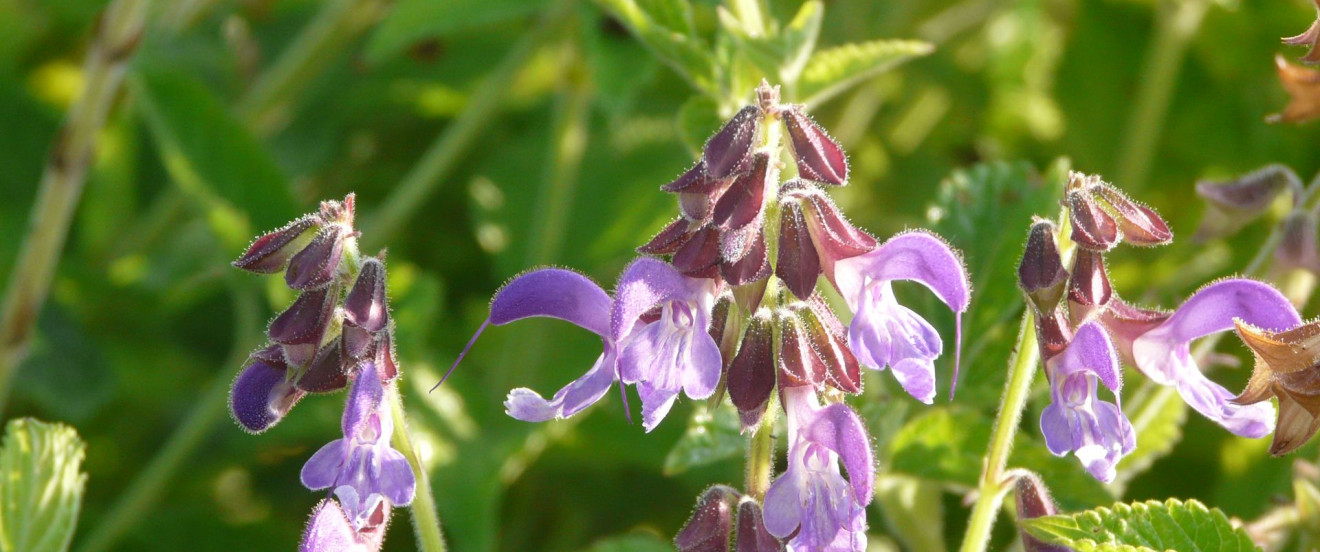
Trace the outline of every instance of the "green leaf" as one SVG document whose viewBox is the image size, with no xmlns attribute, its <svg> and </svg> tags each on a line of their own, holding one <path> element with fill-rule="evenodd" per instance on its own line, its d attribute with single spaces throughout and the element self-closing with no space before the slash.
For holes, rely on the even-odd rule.
<svg viewBox="0 0 1320 552">
<path fill-rule="evenodd" d="M 639 7 L 653 20 L 658 24 L 674 32 L 687 35 L 692 35 L 694 31 L 692 7 L 688 0 L 639 0 Z"/>
<path fill-rule="evenodd" d="M 399 0 L 373 33 L 366 46 L 365 53 L 367 60 L 372 63 L 378 63 L 400 53 L 416 42 L 431 38 L 440 37 L 529 15 L 541 9 L 546 3 L 536 0 Z"/>
<path fill-rule="evenodd" d="M 715 94 L 718 90 L 715 79 L 716 71 L 715 61 L 709 49 L 694 36 L 676 32 L 658 22 L 634 0 L 597 0 L 598 5 L 629 28 L 633 35 L 663 61 L 685 78 L 697 89 L 707 94 Z"/>
<path fill-rule="evenodd" d="M 0 497 L 4 497 L 0 509 L 0 550 L 7 552 L 60 552 L 67 549 L 76 525 L 87 476 L 79 470 L 84 457 L 84 445 L 73 428 L 58 423 L 46 423 L 27 418 L 10 420 L 7 425 L 0 457 Z"/>
<path fill-rule="evenodd" d="M 1146 382 L 1141 389 L 1145 392 L 1128 402 L 1126 410 L 1137 436 L 1136 448 L 1116 466 L 1118 483 L 1125 483 L 1149 469 L 1155 461 L 1169 454 L 1182 438 L 1182 427 L 1187 418 L 1188 406 L 1180 397 L 1169 388 Z"/>
<path fill-rule="evenodd" d="M 193 76 L 176 71 L 148 69 L 138 72 L 132 82 L 138 106 L 154 138 L 164 165 L 176 184 L 207 206 L 213 229 L 226 241 L 244 243 L 258 231 L 277 227 L 296 217 L 299 211 L 289 189 L 287 179 L 263 146 L 232 114 L 209 89 Z"/>
<path fill-rule="evenodd" d="M 722 127 L 723 121 L 719 114 L 719 108 L 715 100 L 702 96 L 693 96 L 684 103 L 678 114 L 678 123 L 682 140 L 684 144 L 694 156 L 699 155 L 707 139 Z"/>
<path fill-rule="evenodd" d="M 811 0 L 803 4 L 797 13 L 782 31 L 779 40 L 783 55 L 783 62 L 779 72 L 784 82 L 796 82 L 814 51 L 824 15 L 823 4 L 818 0 Z"/>
<path fill-rule="evenodd" d="M 949 484 L 964 489 L 974 488 L 979 480 L 984 452 L 989 442 L 992 430 L 990 418 L 972 410 L 956 407 L 933 408 L 907 423 L 890 442 L 889 449 L 891 470 Z M 1030 435 L 1019 433 L 1009 460 L 1010 467 L 1023 467 L 1039 473 L 1062 506 L 1083 508 L 1110 502 L 1114 497 L 1103 485 L 1088 475 L 1074 457 L 1054 457 L 1044 445 Z"/>
<path fill-rule="evenodd" d="M 666 457 L 664 465 L 664 475 L 675 475 L 692 468 L 709 464 L 737 456 L 743 452 L 746 446 L 746 439 L 740 434 L 740 424 L 736 413 L 731 407 L 716 408 L 713 413 L 705 408 L 696 408 L 687 430 Z"/>
<path fill-rule="evenodd" d="M 877 40 L 867 42 L 847 44 L 833 48 L 816 52 L 807 63 L 798 86 L 799 95 L 808 105 L 818 105 L 849 88 L 913 58 L 930 54 L 935 50 L 930 43 L 911 40 Z"/>
<path fill-rule="evenodd" d="M 1170 499 L 1164 502 L 1153 501 L 1116 505 L 1073 514 L 1041 517 L 1020 522 L 1029 533 L 1045 542 L 1070 547 L 1080 552 L 1115 551 L 1176 550 L 1180 552 L 1241 552 L 1259 550 L 1242 529 L 1233 527 L 1224 513 L 1218 509 L 1208 509 L 1195 499 L 1186 502 Z"/>
</svg>

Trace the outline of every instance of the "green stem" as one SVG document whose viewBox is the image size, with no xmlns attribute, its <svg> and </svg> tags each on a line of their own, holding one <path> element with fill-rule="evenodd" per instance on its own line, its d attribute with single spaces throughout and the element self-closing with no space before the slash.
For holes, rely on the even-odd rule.
<svg viewBox="0 0 1320 552">
<path fill-rule="evenodd" d="M 389 241 L 399 229 L 405 227 L 440 183 L 454 169 L 461 157 L 481 133 L 511 89 L 511 85 L 518 72 L 559 26 L 572 12 L 573 0 L 560 0 L 544 13 L 535 27 L 523 36 L 471 94 L 471 101 L 462 112 L 445 130 L 429 148 L 418 163 L 384 202 L 373 217 L 364 224 L 364 235 L 369 235 L 377 244 Z"/>
<path fill-rule="evenodd" d="M 106 8 L 95 38 L 84 62 L 85 84 L 78 100 L 74 102 L 49 154 L 37 197 L 30 216 L 28 229 L 0 309 L 0 412 L 4 412 L 14 373 L 26 355 L 36 321 L 47 296 L 54 272 L 60 258 L 71 221 L 80 199 L 87 171 L 93 160 L 94 149 L 110 109 L 121 89 L 128 62 L 140 42 L 145 25 L 149 0 L 118 0 Z"/>
<path fill-rule="evenodd" d="M 235 303 L 235 321 L 234 344 L 227 359 L 210 383 L 207 390 L 161 448 L 127 488 L 106 511 L 106 515 L 81 544 L 77 552 L 101 552 L 109 549 L 158 502 L 174 475 L 225 414 L 227 393 L 233 378 L 231 367 L 241 364 L 250 350 L 250 346 L 260 329 L 262 321 L 259 312 L 257 294 L 252 288 L 235 284 L 233 295 Z"/>
<path fill-rule="evenodd" d="M 1003 498 L 1011 487 L 1005 480 L 1004 475 L 1007 463 L 1026 403 L 1039 359 L 1039 354 L 1033 313 L 1028 308 L 1024 315 L 1009 376 L 1000 404 L 978 488 L 978 492 L 961 549 L 962 552 L 982 552 L 987 549 L 993 525 L 1001 507 Z"/>
<path fill-rule="evenodd" d="M 770 485 L 773 474 L 774 460 L 774 427 L 778 411 L 773 395 L 766 407 L 766 412 L 759 426 L 748 441 L 747 469 L 745 485 L 746 493 L 754 497 L 758 502 L 763 500 L 764 496 Z"/>
<path fill-rule="evenodd" d="M 1148 52 L 1135 102 L 1127 127 L 1118 169 L 1116 182 L 1128 189 L 1139 189 L 1147 177 L 1161 135 L 1171 98 L 1176 85 L 1188 45 L 1198 30 L 1210 3 L 1205 0 L 1177 0 L 1156 6 L 1156 22 L 1152 44 Z"/>
<path fill-rule="evenodd" d="M 269 134 L 287 122 L 287 103 L 296 95 L 298 90 L 310 84 L 322 64 L 338 55 L 349 45 L 353 43 L 352 39 L 372 25 L 388 3 L 382 0 L 334 0 L 325 4 L 323 8 L 250 88 L 236 106 L 237 113 L 262 134 Z"/>
<path fill-rule="evenodd" d="M 440 521 L 430 484 L 428 474 L 414 445 L 408 428 L 398 383 L 388 386 L 391 415 L 395 428 L 392 443 L 408 460 L 416 480 L 416 493 L 410 509 L 419 549 L 425 552 L 444 552 L 446 548 L 443 538 Z"/>
</svg>

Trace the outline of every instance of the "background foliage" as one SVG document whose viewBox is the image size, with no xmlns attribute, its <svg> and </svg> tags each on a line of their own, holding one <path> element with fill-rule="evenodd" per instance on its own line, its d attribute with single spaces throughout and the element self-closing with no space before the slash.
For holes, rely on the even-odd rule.
<svg viewBox="0 0 1320 552">
<path fill-rule="evenodd" d="M 301 489 L 296 475 L 304 459 L 337 431 L 340 397 L 311 397 L 274 431 L 255 439 L 235 429 L 214 407 L 249 350 L 259 345 L 259 322 L 289 303 L 286 289 L 227 267 L 252 237 L 329 198 L 355 191 L 367 251 L 388 245 L 405 399 L 428 461 L 448 540 L 455 550 L 664 550 L 704 486 L 741 482 L 741 445 L 728 415 L 684 401 L 652 435 L 626 422 L 616 399 L 568 421 L 531 426 L 503 416 L 501 402 L 512 386 L 551 391 L 586 368 L 595 355 L 594 337 L 566 325 L 533 321 L 489 331 L 448 384 L 425 394 L 485 316 L 488 299 L 504 280 L 535 264 L 574 266 L 606 284 L 673 213 L 672 197 L 656 190 L 691 164 L 693 149 L 733 107 L 709 71 L 732 48 L 776 56 L 775 46 L 736 36 L 710 46 L 721 25 L 712 0 L 669 1 L 189 0 L 158 4 L 100 147 L 31 353 L 5 417 L 28 415 L 73 425 L 86 441 L 86 486 L 75 551 L 125 507 L 120 498 L 181 424 L 203 415 L 181 468 L 131 521 L 115 550 L 291 549 L 317 496 Z M 1316 126 L 1268 126 L 1262 120 L 1287 102 L 1271 65 L 1280 37 L 1300 33 L 1315 15 L 1308 1 L 1086 0 L 875 2 L 833 0 L 823 5 L 819 50 L 891 37 L 924 41 L 934 51 L 876 75 L 855 51 L 804 65 L 800 89 L 785 101 L 813 100 L 812 112 L 851 152 L 852 184 L 835 195 L 856 223 L 882 236 L 917 225 L 934 227 L 964 250 L 975 285 L 957 402 L 917 405 L 886 377 L 870 377 L 864 404 L 881 457 L 881 494 L 871 516 L 875 547 L 937 551 L 958 542 L 967 514 L 960 501 L 977 477 L 1021 304 L 1011 276 L 1031 214 L 1054 214 L 1062 166 L 1099 174 L 1159 209 L 1179 236 L 1170 248 L 1119 252 L 1109 258 L 1117 291 L 1129 300 L 1173 306 L 1205 281 L 1241 270 L 1269 229 L 1263 222 L 1226 241 L 1198 244 L 1191 238 L 1201 212 L 1192 184 L 1280 162 L 1307 178 L 1318 170 Z M 1120 467 L 1120 483 L 1106 488 L 1086 477 L 1074 459 L 1049 456 L 1034 425 L 1046 394 L 1040 381 L 1012 462 L 1040 472 L 1066 510 L 1169 497 L 1197 500 L 1248 520 L 1293 497 L 1292 460 L 1314 458 L 1315 445 L 1283 460 L 1267 457 L 1266 442 L 1235 438 L 1176 404 L 1142 412 L 1140 450 Z M 0 236 L 0 284 L 9 277 L 50 143 L 81 82 L 80 63 L 102 1 L 0 0 Z M 775 0 L 769 8 L 791 39 L 797 2 Z M 385 549 L 412 550 L 402 515 Z M 1130 384 L 1124 398 L 1130 416 L 1150 390 Z M 1240 389 L 1247 373 L 1241 369 L 1215 372 L 1230 389 Z M 824 87 L 829 71 L 858 77 L 845 89 Z M 1167 111 L 1147 109 L 1142 99 L 1168 93 Z M 951 316 L 932 305 L 922 312 L 951 327 Z M 995 542 L 1008 547 L 1014 532 L 1001 522 Z"/>
</svg>

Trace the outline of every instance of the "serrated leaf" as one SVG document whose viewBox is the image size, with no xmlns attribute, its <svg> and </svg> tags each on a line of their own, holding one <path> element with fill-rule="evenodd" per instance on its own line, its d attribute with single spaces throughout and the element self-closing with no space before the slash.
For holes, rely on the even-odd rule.
<svg viewBox="0 0 1320 552">
<path fill-rule="evenodd" d="M 974 488 L 979 480 L 984 455 L 992 430 L 990 418 L 972 410 L 958 407 L 940 407 L 931 409 L 908 422 L 889 443 L 890 470 L 948 484 L 963 489 Z M 1063 508 L 1083 508 L 1110 502 L 1114 497 L 1103 485 L 1088 475 L 1074 457 L 1054 457 L 1033 435 L 1018 433 L 1008 466 L 1026 468 L 1039 473 Z"/>
<path fill-rule="evenodd" d="M 1187 416 L 1188 407 L 1185 401 L 1170 389 L 1147 382 L 1146 387 L 1153 387 L 1145 397 L 1127 403 L 1125 410 L 1129 417 L 1137 436 L 1137 444 L 1132 453 L 1122 459 L 1116 467 L 1117 472 L 1116 483 L 1125 484 L 1151 467 L 1155 461 L 1169 454 L 1182 438 L 1182 428 Z"/>
<path fill-rule="evenodd" d="M 692 96 L 683 104 L 678 114 L 678 124 L 680 131 L 680 135 L 685 145 L 694 156 L 699 155 L 707 139 L 722 127 L 723 121 L 719 115 L 719 108 L 716 102 L 708 97 L 700 96 Z"/>
<path fill-rule="evenodd" d="M 666 457 L 664 465 L 664 475 L 675 475 L 696 467 L 709 464 L 737 456 L 743 452 L 746 446 L 746 438 L 740 434 L 740 423 L 736 413 L 731 407 L 716 408 L 713 412 L 703 408 L 696 409 L 686 431 Z"/>
<path fill-rule="evenodd" d="M 212 217 L 243 213 L 249 221 L 231 221 L 231 226 L 249 222 L 249 228 L 227 228 L 222 237 L 233 239 L 230 234 L 238 234 L 240 244 L 258 231 L 278 227 L 295 217 L 300 211 L 291 195 L 286 177 L 265 148 L 232 114 L 204 84 L 191 75 L 167 69 L 145 69 L 138 72 L 132 82 L 139 109 L 147 123 L 166 168 L 178 186 L 214 207 L 223 205 L 229 209 L 216 209 Z"/>
<path fill-rule="evenodd" d="M 714 94 L 718 89 L 715 83 L 716 66 L 712 53 L 694 36 L 676 32 L 659 23 L 634 0 L 596 0 L 599 6 L 626 26 L 638 40 L 646 46 L 659 58 L 686 79 L 696 88 L 704 93 Z"/>
<path fill-rule="evenodd" d="M 799 94 L 807 105 L 818 105 L 849 88 L 911 59 L 929 54 L 934 51 L 934 46 L 927 42 L 910 40 L 878 40 L 866 42 L 848 44 L 816 52 L 809 60 L 803 70 L 798 87 Z"/>
<path fill-rule="evenodd" d="M 536 0 L 399 0 L 373 33 L 366 46 L 365 51 L 368 62 L 377 63 L 396 55 L 418 41 L 443 36 L 532 14 L 542 8 L 546 3 Z"/>
<path fill-rule="evenodd" d="M 1153 501 L 1124 504 L 1120 503 L 1074 514 L 1041 517 L 1020 522 L 1031 535 L 1048 543 L 1071 547 L 1081 552 L 1131 550 L 1176 550 L 1180 552 L 1244 552 L 1258 550 L 1244 530 L 1233 527 L 1224 513 L 1218 509 L 1208 509 L 1195 499 L 1184 502 L 1170 498 L 1166 502 Z"/>
<path fill-rule="evenodd" d="M 61 552 L 67 549 L 76 525 L 87 476 L 79 470 L 85 453 L 83 443 L 73 428 L 58 423 L 46 423 L 27 418 L 9 421 L 0 452 L 0 496 L 4 502 L 0 506 L 0 550 L 7 552 Z"/>
</svg>

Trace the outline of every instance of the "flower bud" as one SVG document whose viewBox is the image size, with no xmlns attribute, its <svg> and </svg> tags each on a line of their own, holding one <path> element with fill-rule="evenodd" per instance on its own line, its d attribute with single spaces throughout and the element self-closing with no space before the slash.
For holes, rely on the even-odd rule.
<svg viewBox="0 0 1320 552">
<path fill-rule="evenodd" d="M 308 245 L 292 257 L 287 267 L 285 276 L 286 284 L 293 289 L 302 290 L 321 288 L 332 282 L 337 275 L 343 253 L 344 237 L 343 227 L 332 224 L 322 228 Z"/>
<path fill-rule="evenodd" d="M 1018 520 L 1026 520 L 1049 515 L 1056 515 L 1058 511 L 1047 488 L 1036 474 L 1028 472 L 1017 478 L 1015 485 L 1015 497 Z M 1024 552 L 1069 552 L 1069 548 L 1047 544 L 1030 535 L 1026 530 L 1022 529 L 1020 533 Z"/>
<path fill-rule="evenodd" d="M 800 311 L 807 337 L 811 343 L 811 348 L 826 367 L 826 382 L 843 392 L 855 394 L 862 391 L 860 364 L 847 344 L 843 325 L 825 302 L 817 295 L 807 302 L 810 308 Z"/>
<path fill-rule="evenodd" d="M 1120 191 L 1112 186 L 1106 184 L 1097 187 L 1097 194 L 1115 211 L 1123 241 L 1140 246 L 1166 245 L 1172 241 L 1173 235 L 1167 224 L 1153 209 L 1133 201 Z"/>
<path fill-rule="evenodd" d="M 395 379 L 399 374 L 397 358 L 393 340 L 394 330 L 392 325 L 379 335 L 379 339 L 375 346 L 375 360 L 374 365 L 382 384 L 386 384 Z"/>
<path fill-rule="evenodd" d="M 272 274 L 284 269 L 293 255 L 309 244 L 315 234 L 314 230 L 320 223 L 319 218 L 309 215 L 298 219 L 277 230 L 267 233 L 253 242 L 243 256 L 233 262 L 231 266 L 259 274 Z"/>
<path fill-rule="evenodd" d="M 720 187 L 721 180 L 710 177 L 706 170 L 705 161 L 698 161 L 694 166 L 686 171 L 675 180 L 661 187 L 662 191 L 673 193 L 681 192 L 708 193 L 713 190 Z"/>
<path fill-rule="evenodd" d="M 229 400 L 230 413 L 244 430 L 254 434 L 263 432 L 278 423 L 302 397 L 304 393 L 296 388 L 287 379 L 288 368 L 282 363 L 266 360 L 268 355 L 255 353 L 249 364 L 237 377 L 232 385 Z"/>
<path fill-rule="evenodd" d="M 688 237 L 689 221 L 683 218 L 679 218 L 669 224 L 647 243 L 637 249 L 638 253 L 657 255 L 673 254 L 679 247 L 685 243 Z"/>
<path fill-rule="evenodd" d="M 765 527 L 761 506 L 754 500 L 749 497 L 744 496 L 738 505 L 737 516 L 737 523 L 735 533 L 735 552 L 781 552 L 785 549 L 784 544 L 774 537 Z"/>
<path fill-rule="evenodd" d="M 818 388 L 826 381 L 827 367 L 815 351 L 802 321 L 794 311 L 784 308 L 775 319 L 780 328 L 778 345 L 778 377 L 781 386 L 788 387 L 809 385 Z"/>
<path fill-rule="evenodd" d="M 365 329 L 349 324 L 344 324 L 341 331 L 341 337 L 343 345 L 343 351 L 347 358 L 359 360 L 374 353 L 374 347 L 377 341 L 375 335 Z"/>
<path fill-rule="evenodd" d="M 707 490 L 698 498 L 695 511 L 674 539 L 675 547 L 681 552 L 727 552 L 730 547 L 730 535 L 732 530 L 734 511 L 741 496 L 735 489 L 724 485 L 714 485 Z"/>
<path fill-rule="evenodd" d="M 284 311 L 273 320 L 268 327 L 267 334 L 271 341 L 284 345 L 319 344 L 333 316 L 337 294 L 331 294 L 329 289 L 318 289 L 304 292 Z"/>
<path fill-rule="evenodd" d="M 350 357 L 345 355 L 341 338 L 336 338 L 318 351 L 316 355 L 304 373 L 297 378 L 295 384 L 299 390 L 310 393 L 326 393 L 336 391 L 346 387 L 348 383 L 348 373 L 350 366 L 355 364 Z"/>
<path fill-rule="evenodd" d="M 769 181 L 777 178 L 776 171 L 772 170 L 769 164 L 769 156 L 765 153 L 756 153 L 751 164 L 751 170 L 737 176 L 715 204 L 712 222 L 724 229 L 739 229 L 749 225 L 762 218 L 765 206 L 765 192 Z"/>
<path fill-rule="evenodd" d="M 719 232 L 716 228 L 708 226 L 698 230 L 674 252 L 671 262 L 674 268 L 688 276 L 695 277 L 705 274 L 707 270 L 715 267 L 720 261 Z"/>
<path fill-rule="evenodd" d="M 1275 272 L 1283 272 L 1294 269 L 1301 269 L 1320 274 L 1320 246 L 1317 242 L 1317 218 L 1314 213 L 1303 211 L 1293 211 L 1281 223 L 1281 240 L 1275 252 Z"/>
<path fill-rule="evenodd" d="M 1032 225 L 1023 257 L 1018 267 L 1019 285 L 1026 294 L 1038 314 L 1049 313 L 1056 307 L 1066 288 L 1069 274 L 1062 264 L 1062 260 L 1055 241 L 1056 228 L 1053 223 L 1047 220 L 1037 220 Z"/>
<path fill-rule="evenodd" d="M 746 171 L 750 166 L 753 148 L 757 142 L 761 117 L 761 111 L 756 106 L 746 106 L 736 114 L 714 135 L 707 141 L 703 149 L 703 159 L 707 173 L 711 178 L 720 179 Z"/>
<path fill-rule="evenodd" d="M 1036 327 L 1041 360 L 1046 362 L 1064 351 L 1072 340 L 1072 331 L 1062 309 L 1056 309 L 1049 314 L 1038 316 L 1036 320 L 1037 328 Z"/>
<path fill-rule="evenodd" d="M 754 233 L 750 239 L 751 243 L 746 252 L 742 253 L 740 258 L 731 262 L 727 257 L 720 265 L 720 275 L 729 284 L 737 286 L 765 279 L 770 275 L 771 271 L 768 258 L 764 234 L 761 227 L 758 223 L 747 228 Z M 724 237 L 733 232 L 725 232 L 721 239 L 723 245 Z"/>
<path fill-rule="evenodd" d="M 868 253 L 878 246 L 874 237 L 855 227 L 847 220 L 829 197 L 820 188 L 815 188 L 805 196 L 804 212 L 810 234 L 822 267 L 826 274 L 832 278 L 834 262 Z"/>
<path fill-rule="evenodd" d="M 780 110 L 789 138 L 789 143 L 800 176 L 805 179 L 828 184 L 843 185 L 847 183 L 849 169 L 846 154 L 836 141 L 821 127 L 813 120 L 802 112 L 801 106 L 794 105 Z"/>
<path fill-rule="evenodd" d="M 1069 317 L 1073 327 L 1077 327 L 1107 306 L 1112 296 L 1112 288 L 1105 269 L 1103 255 L 1098 252 L 1080 249 L 1076 253 L 1072 272 L 1069 282 Z"/>
<path fill-rule="evenodd" d="M 1206 208 L 1196 234 L 1196 239 L 1201 241 L 1231 235 L 1266 212 L 1278 196 L 1291 190 L 1295 201 L 1301 195 L 1302 183 L 1291 169 L 1276 163 L 1230 180 L 1218 181 L 1203 180 L 1196 183 L 1196 193 L 1206 201 Z"/>
<path fill-rule="evenodd" d="M 759 424 L 775 385 L 776 370 L 774 365 L 773 354 L 772 316 L 768 310 L 760 309 L 749 321 L 738 351 L 730 365 L 727 377 L 727 389 L 731 400 L 738 410 L 744 431 Z"/>
<path fill-rule="evenodd" d="M 775 273 L 792 293 L 800 299 L 805 300 L 813 294 L 822 270 L 801 203 L 796 200 L 788 199 L 781 202 L 781 212 L 778 256 L 776 260 Z"/>
<path fill-rule="evenodd" d="M 1083 248 L 1095 251 L 1106 251 L 1113 248 L 1120 240 L 1117 221 L 1099 205 L 1091 193 L 1084 191 L 1073 191 L 1066 194 L 1072 228 L 1071 239 Z"/>
<path fill-rule="evenodd" d="M 388 323 L 388 309 L 386 289 L 386 272 L 383 262 L 378 258 L 368 258 L 363 261 L 356 281 L 344 301 L 344 322 L 373 333 L 381 331 Z"/>
</svg>

